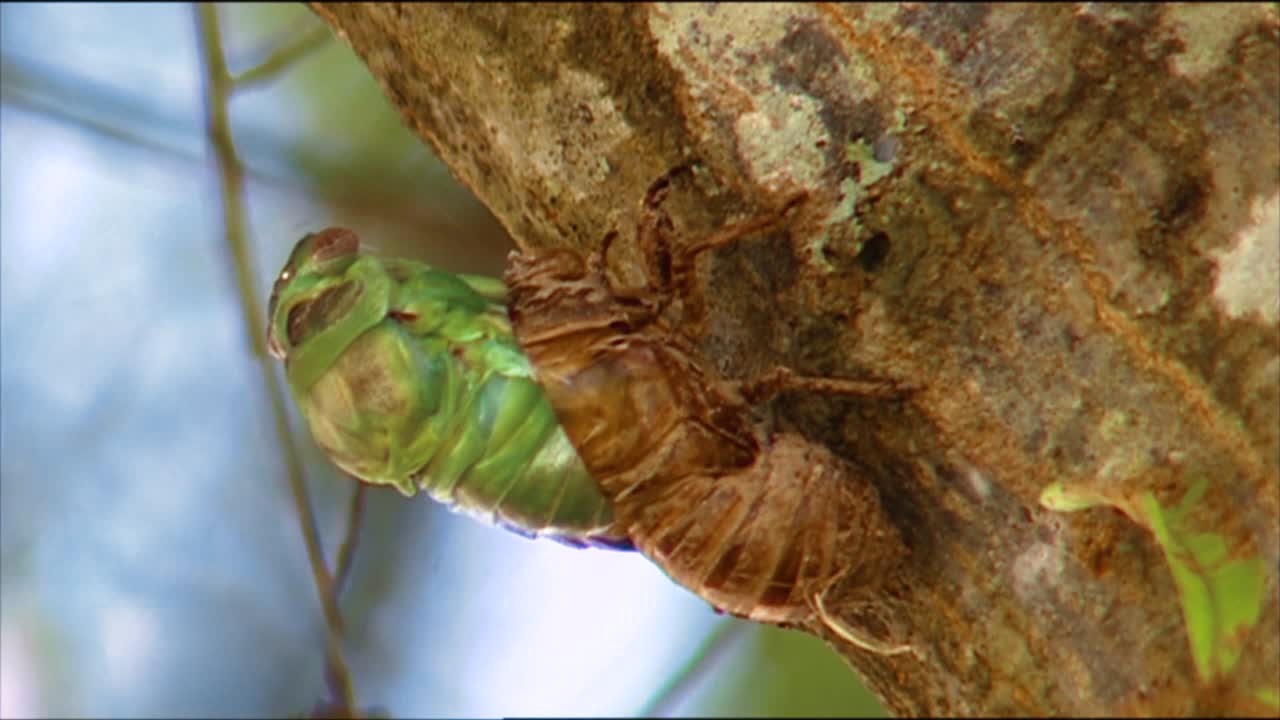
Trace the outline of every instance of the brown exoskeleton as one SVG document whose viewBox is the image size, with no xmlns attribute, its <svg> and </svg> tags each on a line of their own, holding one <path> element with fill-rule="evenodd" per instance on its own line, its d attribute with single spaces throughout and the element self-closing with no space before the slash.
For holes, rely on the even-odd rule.
<svg viewBox="0 0 1280 720">
<path fill-rule="evenodd" d="M 509 312 L 516 334 L 572 443 L 615 509 L 616 518 L 637 548 L 679 583 L 730 614 L 770 623 L 802 623 L 818 617 L 849 641 L 880 653 L 906 650 L 866 638 L 828 614 L 822 602 L 825 591 L 848 572 L 860 579 L 877 577 L 881 569 L 901 560 L 902 544 L 871 483 L 827 448 L 792 432 L 770 432 L 753 414 L 752 402 L 786 387 L 860 394 L 901 394 L 891 384 L 803 378 L 781 369 L 752 383 L 722 380 L 681 328 L 678 308 L 690 297 L 698 254 L 780 226 L 803 197 L 779 211 L 722 229 L 699 242 L 674 245 L 671 240 L 672 222 L 661 206 L 674 176 L 688 168 L 678 168 L 655 182 L 645 197 L 637 238 L 644 259 L 645 285 L 616 288 L 606 272 L 606 254 L 617 233 L 610 233 L 599 252 L 586 258 L 565 250 L 534 256 L 513 254 L 505 279 L 512 292 Z M 859 567 L 848 567 L 850 557 L 859 558 Z"/>
</svg>

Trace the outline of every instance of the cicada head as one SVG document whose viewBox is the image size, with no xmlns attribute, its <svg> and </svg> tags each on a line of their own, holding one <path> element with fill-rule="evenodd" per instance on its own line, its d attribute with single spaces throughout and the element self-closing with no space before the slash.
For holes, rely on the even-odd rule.
<svg viewBox="0 0 1280 720">
<path fill-rule="evenodd" d="M 347 311 L 357 289 L 344 284 L 344 274 L 359 256 L 359 238 L 350 229 L 335 227 L 306 235 L 298 241 L 274 284 L 269 302 L 267 337 L 269 351 L 277 358 L 285 360 L 291 351 L 320 329 L 329 326 L 339 316 Z"/>
</svg>

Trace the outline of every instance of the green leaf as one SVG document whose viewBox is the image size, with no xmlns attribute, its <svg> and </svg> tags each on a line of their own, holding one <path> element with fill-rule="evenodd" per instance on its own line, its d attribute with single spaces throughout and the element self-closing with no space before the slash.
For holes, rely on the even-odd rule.
<svg viewBox="0 0 1280 720">
<path fill-rule="evenodd" d="M 1087 490 L 1083 491 L 1072 488 L 1068 488 L 1060 481 L 1055 481 L 1045 488 L 1040 495 L 1039 502 L 1041 506 L 1053 511 L 1062 512 L 1073 512 L 1100 505 L 1113 505 L 1111 501 L 1103 495 Z"/>
<path fill-rule="evenodd" d="M 1229 674 L 1239 659 L 1246 634 L 1258 621 L 1262 608 L 1265 578 L 1262 559 L 1256 555 L 1245 558 L 1233 558 L 1225 539 L 1217 533 L 1195 531 L 1186 520 L 1189 512 L 1203 496 L 1208 487 L 1208 480 L 1201 480 L 1193 485 L 1175 508 L 1162 507 L 1151 492 L 1146 493 L 1141 497 L 1140 508 L 1145 520 L 1164 552 L 1179 592 L 1194 662 L 1202 681 Z"/>
<path fill-rule="evenodd" d="M 1202 479 L 1194 483 L 1175 507 L 1162 507 L 1150 491 L 1141 495 L 1136 503 L 1126 502 L 1089 488 L 1068 488 L 1061 481 L 1052 483 L 1042 491 L 1038 502 L 1045 508 L 1061 512 L 1072 512 L 1100 505 L 1114 507 L 1150 529 L 1165 555 L 1178 590 L 1194 663 L 1201 679 L 1205 681 L 1229 674 L 1239 660 L 1248 632 L 1257 624 L 1263 606 L 1265 578 L 1263 560 L 1257 555 L 1235 557 L 1225 538 L 1217 533 L 1199 531 L 1187 518 L 1209 488 L 1209 480 Z M 1280 701 L 1280 694 L 1264 688 L 1259 697 L 1270 704 L 1269 698 Z"/>
</svg>

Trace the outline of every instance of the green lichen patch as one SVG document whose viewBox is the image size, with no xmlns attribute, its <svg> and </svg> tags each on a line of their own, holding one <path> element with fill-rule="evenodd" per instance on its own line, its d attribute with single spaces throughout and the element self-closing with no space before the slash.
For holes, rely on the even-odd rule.
<svg viewBox="0 0 1280 720">
<path fill-rule="evenodd" d="M 858 139 L 846 144 L 846 155 L 849 160 L 857 164 L 860 169 L 859 186 L 868 187 L 891 173 L 894 169 L 894 164 L 891 159 L 883 162 L 878 159 L 874 148 L 864 140 Z"/>
</svg>

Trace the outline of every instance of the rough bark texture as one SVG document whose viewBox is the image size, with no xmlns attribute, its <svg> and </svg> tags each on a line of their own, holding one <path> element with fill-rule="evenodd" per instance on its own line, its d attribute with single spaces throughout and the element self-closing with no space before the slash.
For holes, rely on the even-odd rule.
<svg viewBox="0 0 1280 720">
<path fill-rule="evenodd" d="M 673 187 L 667 206 L 689 238 L 808 194 L 787 233 L 774 233 L 707 254 L 701 264 L 706 319 L 689 329 L 722 376 L 743 379 L 780 364 L 808 374 L 895 379 L 917 387 L 905 402 L 787 394 L 772 405 L 779 422 L 829 446 L 869 472 L 912 552 L 876 597 L 832 606 L 852 626 L 904 632 L 916 652 L 889 656 L 862 651 L 816 625 L 894 712 L 905 714 L 1275 714 L 1280 697 L 1280 326 L 1280 34 L 1275 6 L 577 5 L 328 5 L 314 7 L 361 55 L 406 119 L 506 226 L 523 249 L 596 247 L 609 229 L 622 232 L 613 270 L 626 276 L 639 201 L 649 183 L 675 165 L 696 162 L 695 181 Z"/>
</svg>

